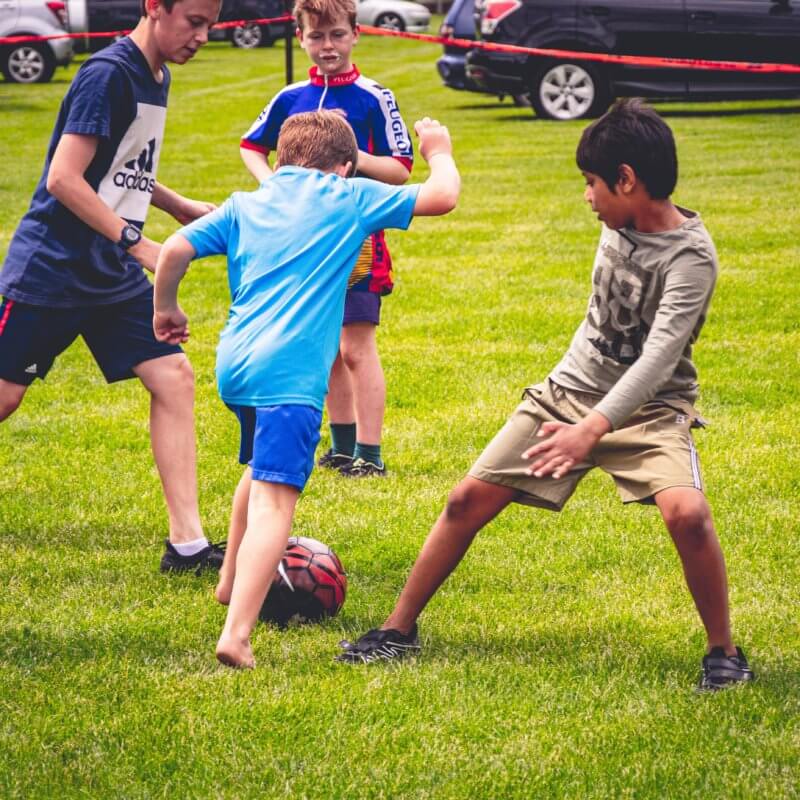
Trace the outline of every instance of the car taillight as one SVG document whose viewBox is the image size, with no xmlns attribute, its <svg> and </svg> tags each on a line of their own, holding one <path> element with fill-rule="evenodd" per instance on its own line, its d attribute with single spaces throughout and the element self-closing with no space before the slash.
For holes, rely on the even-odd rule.
<svg viewBox="0 0 800 800">
<path fill-rule="evenodd" d="M 49 9 L 56 17 L 61 25 L 66 28 L 68 27 L 68 15 L 66 3 L 61 0 L 49 0 L 45 3 Z"/>
<path fill-rule="evenodd" d="M 486 0 L 482 16 L 481 29 L 482 34 L 489 35 L 493 33 L 500 21 L 518 9 L 521 5 L 520 0 Z"/>
</svg>

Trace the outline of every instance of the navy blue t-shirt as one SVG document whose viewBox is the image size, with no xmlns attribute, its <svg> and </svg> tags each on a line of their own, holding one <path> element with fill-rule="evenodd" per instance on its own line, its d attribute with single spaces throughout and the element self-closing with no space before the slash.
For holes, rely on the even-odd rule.
<svg viewBox="0 0 800 800">
<path fill-rule="evenodd" d="M 116 244 L 86 225 L 46 190 L 50 162 L 62 134 L 81 134 L 99 137 L 97 153 L 83 176 L 103 201 L 125 220 L 139 228 L 143 227 L 152 196 L 164 130 L 170 75 L 165 66 L 162 83 L 157 83 L 143 54 L 130 38 L 124 38 L 90 58 L 77 73 L 61 105 L 41 177 L 28 210 L 13 235 L 0 277 L 0 293 L 14 300 L 34 305 L 65 308 L 103 305 L 123 301 L 146 291 L 150 284 L 140 264 Z"/>
</svg>

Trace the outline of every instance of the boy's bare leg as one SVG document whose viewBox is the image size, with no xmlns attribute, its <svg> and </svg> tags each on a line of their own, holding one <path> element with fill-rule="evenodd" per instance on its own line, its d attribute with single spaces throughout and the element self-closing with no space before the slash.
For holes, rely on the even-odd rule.
<svg viewBox="0 0 800 800">
<path fill-rule="evenodd" d="M 722 647 L 727 655 L 737 655 L 731 636 L 728 602 L 728 589 L 724 557 L 714 527 L 709 505 L 704 495 L 699 490 L 689 487 L 673 487 L 657 493 L 654 498 L 675 544 L 682 562 L 687 584 L 707 633 L 709 651 L 716 646 Z"/>
<path fill-rule="evenodd" d="M 252 476 L 251 468 L 247 467 L 236 488 L 233 500 L 231 517 L 224 559 L 220 570 L 218 583 L 215 590 L 215 598 L 223 605 L 229 605 L 236 569 L 236 560 L 239 548 L 247 526 L 247 514 Z"/>
<path fill-rule="evenodd" d="M 376 326 L 368 322 L 356 322 L 343 327 L 340 348 L 341 355 L 351 380 L 357 430 L 356 440 L 363 444 L 378 445 L 381 441 L 386 395 L 385 379 L 377 349 Z"/>
<path fill-rule="evenodd" d="M 419 615 L 435 592 L 460 562 L 479 530 L 493 519 L 514 500 L 518 493 L 515 489 L 486 482 L 467 476 L 451 492 L 445 508 L 430 532 L 414 565 L 394 609 L 381 627 L 385 629 L 395 629 L 404 634 L 409 633 Z"/>
<path fill-rule="evenodd" d="M 198 507 L 196 471 L 196 450 L 194 424 L 194 378 L 192 368 L 184 354 L 174 354 L 142 362 L 134 367 L 133 371 L 151 394 L 150 427 L 152 451 L 161 480 L 169 516 L 169 539 L 173 544 L 195 540 L 204 536 Z"/>
<path fill-rule="evenodd" d="M 284 553 L 292 525 L 293 515 L 299 492 L 294 486 L 252 480 L 247 515 L 247 528 L 238 551 L 235 577 L 225 624 L 216 649 L 217 658 L 226 665 L 236 667 L 254 667 L 254 661 L 249 640 L 275 572 Z"/>
<path fill-rule="evenodd" d="M 2 421 L 14 413 L 21 403 L 28 386 L 19 384 L 0 379 L 0 421 Z"/>
<path fill-rule="evenodd" d="M 349 373 L 342 358 L 341 349 L 333 365 L 329 378 L 329 390 L 326 400 L 329 422 L 335 424 L 355 424 L 355 417 L 353 391 Z"/>
</svg>

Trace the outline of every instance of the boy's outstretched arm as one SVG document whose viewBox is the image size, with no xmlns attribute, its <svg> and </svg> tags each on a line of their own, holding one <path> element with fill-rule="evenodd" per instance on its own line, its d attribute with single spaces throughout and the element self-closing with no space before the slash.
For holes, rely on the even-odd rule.
<svg viewBox="0 0 800 800">
<path fill-rule="evenodd" d="M 217 206 L 210 202 L 193 200 L 182 195 L 156 181 L 152 195 L 152 204 L 170 215 L 179 222 L 184 225 L 214 210 Z"/>
<path fill-rule="evenodd" d="M 371 178 L 391 185 L 402 185 L 408 180 L 410 173 L 409 169 L 394 156 L 378 156 L 358 150 L 357 171 Z"/>
<path fill-rule="evenodd" d="M 196 253 L 195 249 L 183 235 L 177 233 L 169 237 L 162 247 L 157 263 L 154 290 L 154 310 L 153 325 L 155 337 L 159 340 L 172 344 L 181 344 L 189 339 L 188 318 L 180 308 L 177 301 L 178 287 Z"/>
<path fill-rule="evenodd" d="M 460 177 L 452 155 L 452 145 L 448 130 L 437 121 L 427 117 L 415 123 L 414 128 L 419 138 L 420 153 L 430 167 L 430 175 L 420 188 L 414 208 L 414 216 L 433 216 L 446 214 L 455 208 L 460 192 Z"/>
</svg>

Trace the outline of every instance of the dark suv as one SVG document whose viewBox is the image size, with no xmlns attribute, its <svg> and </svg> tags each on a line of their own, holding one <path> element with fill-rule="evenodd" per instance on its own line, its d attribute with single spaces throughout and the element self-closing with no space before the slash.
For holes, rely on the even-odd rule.
<svg viewBox="0 0 800 800">
<path fill-rule="evenodd" d="M 140 19 L 140 0 L 82 0 L 86 7 L 84 16 L 88 21 L 88 30 L 92 32 L 109 32 L 133 29 Z M 284 37 L 287 23 L 278 23 L 264 26 L 252 25 L 211 31 L 209 39 L 229 39 L 235 46 L 247 48 L 271 45 L 275 40 Z M 219 22 L 227 21 L 276 18 L 286 14 L 286 6 L 283 0 L 223 0 Z M 89 48 L 94 51 L 100 49 L 110 43 L 110 39 L 102 38 L 91 38 L 89 42 Z M 80 0 L 70 0 L 71 6 Z"/>
<path fill-rule="evenodd" d="M 531 47 L 630 55 L 660 56 L 717 60 L 800 64 L 800 0 L 478 0 L 481 31 L 484 40 Z M 790 74 L 643 67 L 472 50 L 467 56 L 467 76 L 483 89 L 499 94 L 518 94 L 528 91 L 537 116 L 566 120 L 598 115 L 616 96 L 638 96 L 698 100 L 800 96 L 800 73 Z"/>
</svg>

